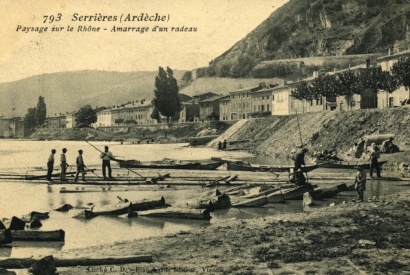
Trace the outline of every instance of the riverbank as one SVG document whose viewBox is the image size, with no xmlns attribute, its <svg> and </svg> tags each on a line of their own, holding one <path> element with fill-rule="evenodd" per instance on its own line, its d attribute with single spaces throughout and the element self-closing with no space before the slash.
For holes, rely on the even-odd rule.
<svg viewBox="0 0 410 275">
<path fill-rule="evenodd" d="M 362 203 L 348 201 L 335 205 L 331 203 L 323 208 L 312 207 L 301 213 L 280 215 L 256 219 L 234 219 L 218 223 L 198 230 L 184 231 L 162 237 L 151 238 L 63 252 L 58 252 L 54 257 L 72 257 L 148 255 L 153 255 L 153 262 L 106 267 L 113 274 L 160 274 L 164 273 L 179 274 L 408 274 L 410 270 L 408 264 L 410 256 L 410 236 L 406 230 L 410 225 L 409 213 L 410 207 L 410 190 L 399 194 L 370 199 Z M 102 274 L 100 267 L 58 268 L 59 274 Z"/>
</svg>

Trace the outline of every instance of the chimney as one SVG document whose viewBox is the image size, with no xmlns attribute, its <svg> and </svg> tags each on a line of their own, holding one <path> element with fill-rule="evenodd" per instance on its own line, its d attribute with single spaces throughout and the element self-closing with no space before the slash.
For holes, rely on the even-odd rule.
<svg viewBox="0 0 410 275">
<path fill-rule="evenodd" d="M 366 69 L 369 69 L 370 67 L 370 59 L 366 59 Z"/>
</svg>

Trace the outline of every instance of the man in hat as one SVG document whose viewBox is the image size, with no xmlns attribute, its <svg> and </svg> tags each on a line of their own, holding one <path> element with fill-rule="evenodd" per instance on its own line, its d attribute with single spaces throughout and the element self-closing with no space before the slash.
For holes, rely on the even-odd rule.
<svg viewBox="0 0 410 275">
<path fill-rule="evenodd" d="M 102 170 L 104 179 L 106 179 L 106 169 L 108 169 L 108 176 L 111 180 L 113 178 L 112 176 L 112 172 L 110 162 L 111 159 L 114 159 L 113 154 L 109 151 L 109 147 L 107 146 L 105 146 L 105 148 L 104 152 L 101 153 L 100 157 L 102 160 Z"/>
<path fill-rule="evenodd" d="M 79 154 L 76 160 L 77 170 L 75 178 L 75 182 L 79 181 L 78 180 L 78 177 L 81 172 L 82 175 L 82 179 L 85 183 L 86 182 L 85 177 L 85 165 L 84 163 L 82 153 L 83 155 L 83 151 L 80 149 L 78 152 Z"/>
<path fill-rule="evenodd" d="M 362 168 L 358 166 L 356 166 L 357 171 L 358 171 L 355 177 L 355 180 L 354 184 L 355 189 L 358 193 L 358 200 L 363 202 L 364 192 L 366 188 L 366 174 Z"/>
<path fill-rule="evenodd" d="M 305 165 L 305 155 L 308 151 L 308 149 L 307 148 L 303 148 L 299 150 L 298 150 L 295 155 L 294 160 L 294 170 L 295 172 L 299 170 L 302 166 L 303 165 Z"/>
<path fill-rule="evenodd" d="M 48 171 L 47 172 L 47 179 L 48 181 L 52 181 L 52 174 L 54 166 L 54 156 L 56 152 L 56 151 L 57 150 L 53 149 L 52 148 L 51 153 L 48 159 L 47 164 Z"/>
<path fill-rule="evenodd" d="M 66 170 L 69 165 L 67 164 L 65 152 L 66 154 L 67 150 L 68 149 L 64 148 L 62 149 L 62 153 L 60 157 L 60 163 L 61 169 L 60 180 L 63 181 L 67 181 L 66 176 Z"/>
<path fill-rule="evenodd" d="M 376 171 L 377 177 L 379 178 L 381 177 L 380 173 L 380 169 L 379 165 L 378 160 L 380 157 L 380 151 L 376 144 L 373 146 L 373 150 L 371 153 L 369 158 L 370 162 L 370 177 L 374 176 L 373 175 L 373 169 L 377 170 Z"/>
</svg>

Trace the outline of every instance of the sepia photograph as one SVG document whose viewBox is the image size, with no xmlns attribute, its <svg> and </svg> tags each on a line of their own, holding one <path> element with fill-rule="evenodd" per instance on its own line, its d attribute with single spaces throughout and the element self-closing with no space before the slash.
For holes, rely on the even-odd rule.
<svg viewBox="0 0 410 275">
<path fill-rule="evenodd" d="M 273 274 L 277 275 L 410 274 L 410 85 L 410 0 L 173 0 L 52 0 L 0 0 L 0 99 L 0 274 L 37 275 L 68 274 Z"/>
</svg>

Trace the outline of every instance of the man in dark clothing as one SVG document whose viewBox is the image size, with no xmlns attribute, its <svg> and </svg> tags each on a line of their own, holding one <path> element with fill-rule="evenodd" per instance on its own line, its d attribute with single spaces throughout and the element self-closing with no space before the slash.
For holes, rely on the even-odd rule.
<svg viewBox="0 0 410 275">
<path fill-rule="evenodd" d="M 60 179 L 63 183 L 63 181 L 67 181 L 66 176 L 67 167 L 70 166 L 67 163 L 66 159 L 66 155 L 64 154 L 68 151 L 67 150 L 66 148 L 63 148 L 62 151 L 63 152 L 60 157 L 60 161 L 61 171 Z"/>
<path fill-rule="evenodd" d="M 48 159 L 47 165 L 48 169 L 47 174 L 47 179 L 48 181 L 52 181 L 52 178 L 51 178 L 54 166 L 54 156 L 56 152 L 56 151 L 57 150 L 53 149 L 52 148 L 51 153 Z"/>
<path fill-rule="evenodd" d="M 379 165 L 378 160 L 380 156 L 379 148 L 376 146 L 373 147 L 373 151 L 370 155 L 370 177 L 372 177 L 373 173 L 373 169 L 377 170 L 376 171 L 377 177 L 379 178 L 381 177 L 380 173 L 380 169 Z"/>
<path fill-rule="evenodd" d="M 222 143 L 220 140 L 218 143 L 218 150 L 222 150 Z"/>
<path fill-rule="evenodd" d="M 108 169 L 108 175 L 110 179 L 113 178 L 111 173 L 112 173 L 110 162 L 111 159 L 114 159 L 113 155 L 108 149 L 110 148 L 107 146 L 105 146 L 105 151 L 101 153 L 100 157 L 102 160 L 102 170 L 104 179 L 106 179 L 106 169 Z"/>
<path fill-rule="evenodd" d="M 225 139 L 223 142 L 222 149 L 225 151 L 227 148 L 227 142 Z"/>
<path fill-rule="evenodd" d="M 82 179 L 85 183 L 86 182 L 85 177 L 85 166 L 82 155 L 83 151 L 81 150 L 78 151 L 79 155 L 76 160 L 77 168 L 77 170 L 75 178 L 75 183 L 76 181 L 77 183 L 80 172 L 82 175 Z"/>
<path fill-rule="evenodd" d="M 294 162 L 294 170 L 295 172 L 299 170 L 302 166 L 303 165 L 305 165 L 305 153 L 309 152 L 308 151 L 308 149 L 304 148 L 302 149 L 297 151 L 295 155 Z"/>
</svg>

